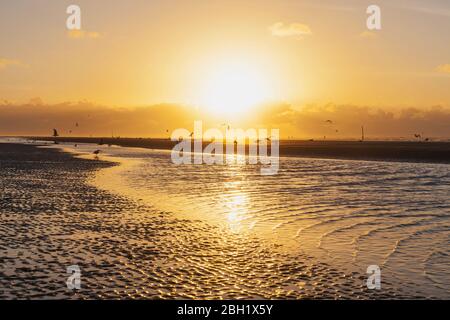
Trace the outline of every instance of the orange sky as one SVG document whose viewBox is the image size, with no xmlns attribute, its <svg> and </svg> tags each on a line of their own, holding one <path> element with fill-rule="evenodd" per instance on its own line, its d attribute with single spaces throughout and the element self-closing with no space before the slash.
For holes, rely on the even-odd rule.
<svg viewBox="0 0 450 320">
<path fill-rule="evenodd" d="M 18 1 L 0 3 L 0 99 L 8 101 L 4 105 L 22 105 L 37 97 L 50 106 L 70 101 L 87 101 L 108 107 L 131 107 L 170 103 L 188 106 L 194 115 L 198 110 L 216 116 L 220 115 L 240 120 L 251 110 L 251 116 L 264 113 L 261 105 L 286 103 L 298 112 L 307 105 L 323 106 L 327 104 L 381 108 L 399 115 L 403 109 L 413 107 L 424 112 L 434 106 L 450 107 L 450 4 L 444 0 L 421 1 L 383 0 L 376 1 L 382 10 L 382 31 L 368 31 L 366 27 L 366 7 L 373 2 L 356 0 L 300 1 L 296 0 L 270 1 L 247 0 L 209 1 L 107 1 L 76 1 L 81 8 L 82 30 L 75 36 L 66 29 L 66 9 L 71 1 Z"/>
</svg>

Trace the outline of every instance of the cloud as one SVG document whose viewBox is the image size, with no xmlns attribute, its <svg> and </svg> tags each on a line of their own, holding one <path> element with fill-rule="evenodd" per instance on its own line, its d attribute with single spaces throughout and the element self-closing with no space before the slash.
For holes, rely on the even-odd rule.
<svg viewBox="0 0 450 320">
<path fill-rule="evenodd" d="M 416 107 L 403 108 L 389 107 L 373 107 L 357 105 L 317 104 L 309 104 L 301 106 L 292 106 L 288 104 L 267 106 L 257 115 L 258 127 L 279 128 L 282 136 L 290 135 L 299 138 L 308 138 L 321 139 L 325 136 L 330 139 L 354 139 L 360 137 L 362 124 L 366 129 L 368 136 L 372 139 L 404 139 L 409 140 L 414 139 L 414 133 L 421 132 L 427 137 L 437 140 L 450 138 L 450 106 Z M 329 119 L 333 121 L 333 125 L 327 124 Z"/>
<path fill-rule="evenodd" d="M 71 30 L 67 32 L 68 37 L 72 39 L 86 39 L 84 38 L 91 39 L 96 39 L 100 37 L 101 36 L 99 32 L 88 31 L 80 30 Z"/>
<path fill-rule="evenodd" d="M 446 73 L 450 74 L 450 64 L 442 64 L 444 65 L 440 65 L 436 68 L 436 72 L 437 71 L 441 73 Z"/>
<path fill-rule="evenodd" d="M 325 136 L 330 139 L 358 139 L 361 134 L 361 125 L 365 126 L 369 139 L 414 139 L 414 133 L 419 132 L 435 140 L 450 138 L 450 106 L 418 107 L 402 108 L 357 106 L 359 105 L 313 104 L 298 106 L 280 103 L 263 105 L 251 119 L 230 124 L 236 128 L 279 128 L 282 137 L 291 136 L 303 139 L 321 139 Z M 171 131 L 177 128 L 192 128 L 194 120 L 203 120 L 205 128 L 217 127 L 223 119 L 212 119 L 207 117 L 194 107 L 170 104 L 164 104 L 132 108 L 103 106 L 84 101 L 47 104 L 37 97 L 24 104 L 16 104 L 6 101 L 0 103 L 0 135 L 51 135 L 53 128 L 57 128 L 61 135 L 84 136 L 110 136 L 113 130 L 115 135 L 135 137 L 167 137 L 167 130 Z M 333 124 L 329 124 L 326 120 L 331 120 Z"/>
<path fill-rule="evenodd" d="M 96 104 L 88 101 L 68 102 L 49 104 L 39 98 L 34 98 L 26 103 L 16 103 L 0 100 L 0 135 L 10 134 L 15 135 L 50 135 L 52 128 L 57 128 L 60 135 L 73 136 L 111 136 L 111 130 L 116 135 L 124 137 L 140 137 L 144 136 L 167 137 L 166 129 L 171 131 L 177 128 L 190 128 L 196 119 L 202 119 L 194 109 L 178 105 L 165 104 L 137 107 L 114 107 Z"/>
<path fill-rule="evenodd" d="M 23 63 L 18 60 L 12 59 L 0 58 L 0 70 L 3 69 L 4 69 L 10 66 L 23 66 Z"/>
<path fill-rule="evenodd" d="M 270 26 L 269 29 L 270 33 L 274 36 L 281 37 L 294 37 L 302 39 L 304 37 L 302 36 L 311 35 L 312 33 L 310 27 L 304 24 L 298 23 L 294 23 L 287 25 L 281 22 L 277 22 Z"/>
</svg>

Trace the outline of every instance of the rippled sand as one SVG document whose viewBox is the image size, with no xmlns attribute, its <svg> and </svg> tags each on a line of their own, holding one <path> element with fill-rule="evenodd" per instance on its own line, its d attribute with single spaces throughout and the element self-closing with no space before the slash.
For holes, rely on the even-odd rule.
<svg viewBox="0 0 450 320">
<path fill-rule="evenodd" d="M 115 148 L 104 149 L 122 164 L 78 158 L 55 149 L 42 149 L 31 146 L 0 144 L 0 160 L 2 193 L 0 199 L 0 298 L 281 298 L 357 298 L 449 298 L 449 166 L 443 165 L 384 164 L 380 163 L 335 161 L 290 159 L 283 160 L 281 175 L 270 178 L 260 176 L 258 168 L 250 166 L 172 166 L 169 153 Z M 382 269 L 382 290 L 367 290 L 365 283 L 368 264 L 378 264 Z M 77 263 L 82 268 L 81 289 L 75 292 L 66 289 L 66 267 Z M 81 151 L 92 152 L 93 146 L 80 146 Z"/>
</svg>

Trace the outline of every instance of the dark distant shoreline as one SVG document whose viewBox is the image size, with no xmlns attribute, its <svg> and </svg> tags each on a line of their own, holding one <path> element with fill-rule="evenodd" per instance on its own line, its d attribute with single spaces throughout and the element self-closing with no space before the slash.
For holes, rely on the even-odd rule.
<svg viewBox="0 0 450 320">
<path fill-rule="evenodd" d="M 362 142 L 354 141 L 306 141 L 282 140 L 280 143 L 280 156 L 332 159 L 381 161 L 403 162 L 434 163 L 450 164 L 450 142 L 433 142 L 367 141 Z M 143 138 L 137 138 L 65 137 L 26 137 L 27 139 L 40 141 L 72 143 L 91 143 L 95 144 L 116 145 L 126 147 L 134 147 L 167 150 L 171 150 L 176 143 L 167 139 Z M 205 141 L 205 145 L 209 144 Z"/>
</svg>

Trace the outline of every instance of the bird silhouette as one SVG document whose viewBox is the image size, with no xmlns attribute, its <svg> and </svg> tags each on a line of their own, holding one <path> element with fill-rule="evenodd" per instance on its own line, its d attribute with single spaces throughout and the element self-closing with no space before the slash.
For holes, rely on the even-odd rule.
<svg viewBox="0 0 450 320">
<path fill-rule="evenodd" d="M 53 129 L 53 137 L 58 137 L 59 135 L 57 130 L 55 129 Z"/>
</svg>

